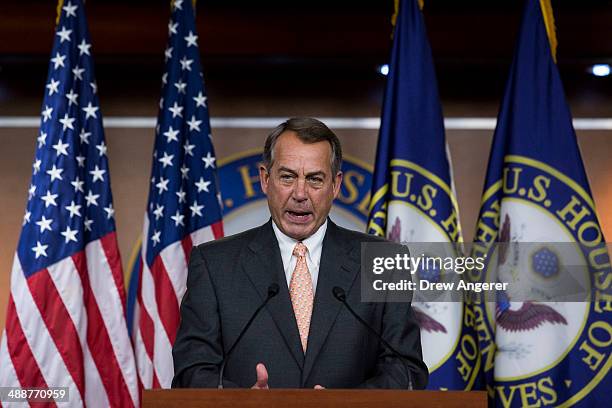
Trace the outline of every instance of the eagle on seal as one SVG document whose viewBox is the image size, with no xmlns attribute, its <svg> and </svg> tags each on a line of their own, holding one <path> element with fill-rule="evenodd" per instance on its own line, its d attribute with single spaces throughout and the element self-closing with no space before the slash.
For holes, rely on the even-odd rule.
<svg viewBox="0 0 612 408">
<path fill-rule="evenodd" d="M 510 302 L 506 293 L 502 293 L 498 300 L 496 318 L 497 324 L 504 329 L 511 332 L 517 332 L 533 330 L 546 323 L 567 325 L 566 319 L 558 312 L 551 307 L 545 304 L 541 304 L 528 301 L 524 302 L 518 310 L 514 310 L 510 309 Z M 506 213 L 500 236 L 499 242 L 511 242 L 511 222 L 510 217 Z M 507 259 L 507 255 L 508 245 L 502 245 L 500 249 L 499 260 L 498 264 L 503 264 Z"/>
</svg>

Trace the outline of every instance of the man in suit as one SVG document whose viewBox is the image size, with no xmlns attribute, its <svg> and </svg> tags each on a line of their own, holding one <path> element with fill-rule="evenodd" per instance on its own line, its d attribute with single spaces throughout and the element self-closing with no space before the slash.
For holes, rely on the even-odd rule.
<svg viewBox="0 0 612 408">
<path fill-rule="evenodd" d="M 318 120 L 307 118 L 293 118 L 278 126 L 267 138 L 260 173 L 261 186 L 268 199 L 271 220 L 257 228 L 194 248 L 190 259 L 187 288 L 181 307 L 181 321 L 173 350 L 175 373 L 172 387 L 217 387 L 220 364 L 254 311 L 267 298 L 269 285 L 276 283 L 280 289 L 261 312 L 236 347 L 225 366 L 224 387 L 282 388 L 424 388 L 429 375 L 422 359 L 419 331 L 409 303 L 361 303 L 360 298 L 360 243 L 381 239 L 338 227 L 328 217 L 334 198 L 338 195 L 342 179 L 340 168 L 342 157 L 340 142 L 334 133 Z M 345 290 L 347 302 L 401 354 L 401 359 L 388 350 L 356 320 L 332 294 L 332 289 L 337 286 Z"/>
</svg>

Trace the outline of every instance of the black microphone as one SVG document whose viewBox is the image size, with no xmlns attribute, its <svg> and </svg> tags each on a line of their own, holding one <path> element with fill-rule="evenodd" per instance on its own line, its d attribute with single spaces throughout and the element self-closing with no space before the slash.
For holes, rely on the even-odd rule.
<svg viewBox="0 0 612 408">
<path fill-rule="evenodd" d="M 218 381 L 218 389 L 223 389 L 223 376 L 226 365 L 230 356 L 237 345 L 257 316 L 269 301 L 279 293 L 279 285 L 276 283 L 272 283 L 268 288 L 268 292 L 266 298 L 256 310 L 246 324 L 235 341 L 226 354 L 220 366 Z"/>
<path fill-rule="evenodd" d="M 404 357 L 384 339 L 381 335 L 356 313 L 346 301 L 346 295 L 345 291 L 341 287 L 335 286 L 332 290 L 333 296 L 344 305 L 351 314 L 371 333 L 382 342 L 384 346 L 394 354 L 402 363 L 407 374 L 408 378 L 408 389 L 413 391 L 413 385 L 411 372 L 407 367 L 404 361 Z"/>
</svg>

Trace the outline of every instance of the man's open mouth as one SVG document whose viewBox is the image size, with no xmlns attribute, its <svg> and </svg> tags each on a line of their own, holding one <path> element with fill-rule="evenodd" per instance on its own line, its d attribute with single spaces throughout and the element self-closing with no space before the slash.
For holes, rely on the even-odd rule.
<svg viewBox="0 0 612 408">
<path fill-rule="evenodd" d="M 287 214 L 289 219 L 293 222 L 301 223 L 310 221 L 312 214 L 311 212 L 305 211 L 299 211 L 287 210 L 286 213 Z"/>
</svg>

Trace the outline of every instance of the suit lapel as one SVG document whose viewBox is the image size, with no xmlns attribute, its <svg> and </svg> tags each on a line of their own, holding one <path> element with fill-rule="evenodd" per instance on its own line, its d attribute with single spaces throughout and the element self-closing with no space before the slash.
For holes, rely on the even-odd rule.
<svg viewBox="0 0 612 408">
<path fill-rule="evenodd" d="M 270 221 L 261 227 L 253 240 L 249 244 L 245 255 L 242 259 L 242 266 L 244 271 L 261 296 L 262 302 L 267 296 L 268 288 L 271 283 L 278 283 L 280 289 L 278 295 L 269 301 L 266 307 L 274 321 L 287 346 L 290 350 L 298 366 L 303 369 L 304 358 L 298 330 L 288 290 L 278 243 Z"/>
<path fill-rule="evenodd" d="M 354 248 L 353 243 L 342 241 L 338 227 L 328 219 L 328 227 L 323 243 L 318 279 L 309 333 L 307 349 L 305 357 L 302 379 L 302 387 L 306 381 L 321 349 L 325 342 L 338 314 L 343 306 L 332 294 L 333 287 L 338 286 L 344 289 L 348 293 L 360 269 L 358 248 Z"/>
</svg>

